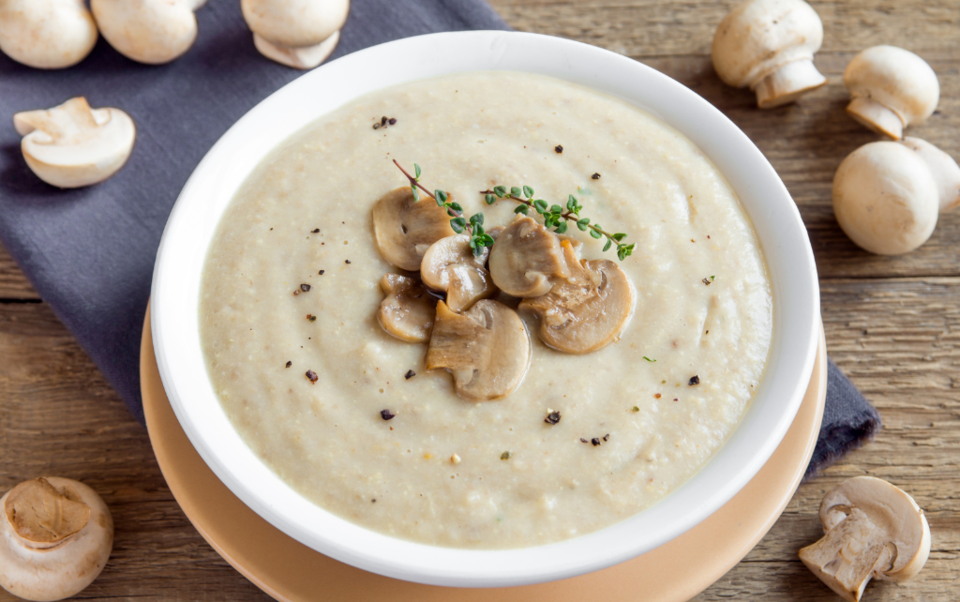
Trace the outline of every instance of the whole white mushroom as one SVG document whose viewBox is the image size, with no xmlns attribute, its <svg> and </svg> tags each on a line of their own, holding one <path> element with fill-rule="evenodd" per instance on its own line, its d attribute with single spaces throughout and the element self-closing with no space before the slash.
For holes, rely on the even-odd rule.
<svg viewBox="0 0 960 602">
<path fill-rule="evenodd" d="M 748 86 L 756 93 L 759 108 L 772 108 L 793 102 L 803 94 L 826 84 L 826 79 L 813 64 L 813 56 L 821 47 L 823 36 L 822 22 L 814 9 L 802 0 L 748 0 L 734 7 L 718 26 L 713 41 L 711 55 L 716 72 L 726 84 L 740 88 Z"/>
<path fill-rule="evenodd" d="M 198 28 L 194 12 L 204 5 L 207 0 L 91 0 L 91 9 L 102 34 L 112 47 L 125 56 L 135 61 L 147 64 L 163 64 L 177 59 L 191 47 L 196 39 Z"/>
<path fill-rule="evenodd" d="M 58 69 L 72 66 L 84 59 L 92 50 L 98 38 L 97 28 L 91 15 L 82 0 L 0 0 L 0 50 L 14 60 L 28 66 L 43 69 Z"/>
<path fill-rule="evenodd" d="M 960 204 L 960 166 L 951 156 L 934 145 L 921 139 L 910 137 L 905 137 L 899 142 L 914 151 L 924 161 L 931 173 L 937 186 L 939 197 L 939 209 L 941 213 L 954 209 Z"/>
<path fill-rule="evenodd" d="M 340 31 L 346 20 L 350 5 L 349 0 L 241 0 L 241 7 L 245 20 L 254 34 L 255 47 L 267 58 L 288 66 L 301 69 L 310 69 L 320 64 L 333 52 L 339 40 Z"/>
<path fill-rule="evenodd" d="M 21 483 L 0 498 L 0 586 L 16 596 L 33 601 L 56 601 L 76 595 L 96 579 L 106 564 L 112 550 L 114 529 L 110 511 L 96 492 L 82 483 L 70 479 L 55 477 L 43 477 Z"/>
<path fill-rule="evenodd" d="M 876 132 L 885 134 L 896 140 L 901 139 L 903 128 L 911 124 L 923 122 L 934 112 L 938 104 L 940 90 L 937 76 L 929 64 L 912 52 L 893 46 L 882 45 L 866 49 L 853 58 L 846 68 L 844 74 L 844 82 L 850 93 L 852 99 L 846 110 L 857 121 Z"/>
<path fill-rule="evenodd" d="M 931 170 L 919 154 L 902 144 L 890 140 L 865 144 L 846 157 L 837 170 L 833 183 L 833 208 L 838 223 L 850 239 L 860 247 L 872 253 L 887 255 L 903 254 L 919 247 L 930 237 L 937 223 L 940 201 L 939 189 Z"/>
</svg>

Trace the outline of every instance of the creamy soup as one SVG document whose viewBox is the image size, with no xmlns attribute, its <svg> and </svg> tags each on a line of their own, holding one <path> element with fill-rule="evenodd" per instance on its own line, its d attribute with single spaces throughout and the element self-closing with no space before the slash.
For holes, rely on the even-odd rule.
<svg viewBox="0 0 960 602">
<path fill-rule="evenodd" d="M 514 72 L 479 72 L 407 84 L 370 94 L 316 121 L 284 143 L 251 174 L 224 215 L 206 260 L 199 310 L 207 369 L 225 411 L 246 442 L 286 483 L 323 508 L 375 531 L 423 543 L 466 548 L 508 548 L 548 543 L 581 535 L 618 522 L 663 499 L 703 467 L 737 427 L 763 374 L 771 338 L 772 300 L 764 259 L 752 226 L 729 183 L 693 143 L 652 115 L 608 95 L 548 77 Z M 488 207 L 479 191 L 498 185 L 533 187 L 538 198 L 563 205 L 572 192 L 584 207 L 582 214 L 610 231 L 625 232 L 637 250 L 621 262 L 598 241 L 574 228 L 567 234 L 583 242 L 583 258 L 616 260 L 636 288 L 636 309 L 618 341 L 587 355 L 569 355 L 550 349 L 539 340 L 534 316 L 523 315 L 533 345 L 529 369 L 519 389 L 499 400 L 473 403 L 456 396 L 450 373 L 423 369 L 427 345 L 403 342 L 385 333 L 375 317 L 383 296 L 378 284 L 383 274 L 401 272 L 383 259 L 374 237 L 371 208 L 384 194 L 408 183 L 392 159 L 411 170 L 419 163 L 426 188 L 448 190 L 469 215 L 482 210 L 488 227 L 511 223 L 516 203 L 504 199 Z M 544 421 L 551 410 L 560 413 L 560 422 Z"/>
</svg>

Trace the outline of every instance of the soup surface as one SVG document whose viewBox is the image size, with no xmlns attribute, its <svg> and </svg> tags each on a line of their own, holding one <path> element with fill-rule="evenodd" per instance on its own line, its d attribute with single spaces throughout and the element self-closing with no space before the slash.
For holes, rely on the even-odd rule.
<svg viewBox="0 0 960 602">
<path fill-rule="evenodd" d="M 730 185 L 694 144 L 655 117 L 611 96 L 546 76 L 480 71 L 393 87 L 364 97 L 318 120 L 275 149 L 247 180 L 222 219 L 206 260 L 199 310 L 207 368 L 226 413 L 249 446 L 287 483 L 322 507 L 373 530 L 424 543 L 467 548 L 521 547 L 563 540 L 609 526 L 658 502 L 699 470 L 735 430 L 763 374 L 771 338 L 772 298 L 763 256 L 751 224 Z M 382 195 L 408 182 L 391 160 L 410 170 L 419 163 L 426 188 L 448 190 L 469 215 L 482 210 L 487 228 L 511 222 L 516 204 L 505 199 L 487 207 L 479 191 L 498 185 L 534 187 L 537 197 L 562 205 L 572 192 L 584 207 L 582 215 L 637 244 L 633 255 L 618 263 L 636 286 L 636 308 L 619 341 L 586 356 L 562 354 L 539 342 L 535 318 L 523 315 L 532 339 L 532 362 L 521 386 L 502 400 L 477 403 L 457 398 L 449 372 L 424 370 L 425 345 L 393 339 L 378 324 L 376 313 L 383 296 L 378 284 L 385 272 L 400 272 L 382 258 L 374 238 L 371 209 Z M 602 244 L 574 228 L 567 234 L 583 242 L 583 258 L 617 259 Z M 561 413 L 558 424 L 544 422 L 549 410 Z"/>
</svg>

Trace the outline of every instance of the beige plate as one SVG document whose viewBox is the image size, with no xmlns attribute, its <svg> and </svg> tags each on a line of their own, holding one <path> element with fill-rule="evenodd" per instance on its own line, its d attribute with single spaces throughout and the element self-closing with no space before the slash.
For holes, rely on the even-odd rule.
<svg viewBox="0 0 960 602">
<path fill-rule="evenodd" d="M 814 449 L 821 421 L 826 391 L 826 352 L 822 333 L 812 379 L 796 418 L 779 447 L 757 475 L 734 498 L 699 525 L 661 547 L 619 565 L 579 577 L 539 585 L 494 589 L 456 589 L 416 584 L 369 573 L 324 556 L 285 535 L 244 505 L 212 472 L 197 453 L 180 426 L 163 389 L 154 354 L 148 308 L 141 346 L 141 387 L 147 427 L 160 468 L 176 500 L 203 537 L 231 565 L 270 596 L 283 601 L 315 600 L 322 590 L 324 601 L 474 602 L 556 602 L 594 600 L 634 602 L 688 600 L 712 584 L 744 557 L 773 525 L 795 492 Z"/>
</svg>

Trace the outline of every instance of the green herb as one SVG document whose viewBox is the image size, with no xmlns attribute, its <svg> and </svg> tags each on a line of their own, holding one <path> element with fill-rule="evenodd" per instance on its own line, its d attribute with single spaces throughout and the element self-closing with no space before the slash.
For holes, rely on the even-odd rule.
<svg viewBox="0 0 960 602">
<path fill-rule="evenodd" d="M 480 256 L 484 248 L 493 246 L 495 240 L 483 229 L 484 217 L 482 213 L 475 214 L 467 220 L 463 215 L 463 207 L 458 203 L 450 201 L 449 193 L 438 188 L 432 193 L 420 184 L 421 168 L 418 164 L 414 164 L 414 175 L 410 174 L 394 159 L 394 163 L 407 178 L 410 183 L 412 193 L 415 201 L 419 201 L 421 191 L 434 200 L 438 206 L 444 208 L 451 218 L 450 223 L 452 229 L 459 234 L 465 231 L 470 235 L 469 244 L 474 256 Z M 488 200 L 488 204 L 493 204 Z"/>
<path fill-rule="evenodd" d="M 640 410 L 641 409 L 637 406 L 633 406 L 632 409 L 633 412 L 639 412 Z"/>
<path fill-rule="evenodd" d="M 644 359 L 649 362 L 654 362 L 658 361 L 656 359 L 652 359 L 646 356 L 643 356 L 643 360 Z"/>
<path fill-rule="evenodd" d="M 526 185 L 521 188 L 514 186 L 508 190 L 506 186 L 500 185 L 480 192 L 491 206 L 498 199 L 512 200 L 520 204 L 514 211 L 518 214 L 528 215 L 531 209 L 540 215 L 546 228 L 560 234 L 567 232 L 570 222 L 575 223 L 579 230 L 589 233 L 595 239 L 607 238 L 607 242 L 602 250 L 606 251 L 616 245 L 618 258 L 622 261 L 634 251 L 636 243 L 626 244 L 622 242 L 627 233 L 609 233 L 598 224 L 591 222 L 590 218 L 585 218 L 580 215 L 583 207 L 575 196 L 570 194 L 564 207 L 558 204 L 550 204 L 542 199 L 534 199 L 535 193 L 533 188 Z"/>
</svg>

